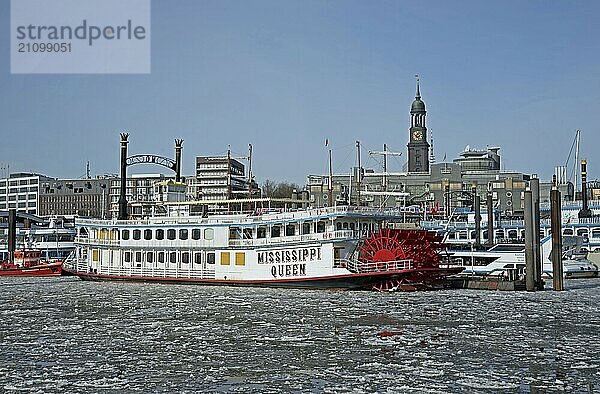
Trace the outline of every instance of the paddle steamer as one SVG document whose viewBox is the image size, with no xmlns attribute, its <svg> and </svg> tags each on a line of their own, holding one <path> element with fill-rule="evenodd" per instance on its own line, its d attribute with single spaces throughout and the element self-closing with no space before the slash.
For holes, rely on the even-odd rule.
<svg viewBox="0 0 600 394">
<path fill-rule="evenodd" d="M 387 289 L 435 284 L 463 268 L 440 268 L 439 253 L 442 238 L 429 231 L 394 229 L 402 219 L 401 211 L 394 209 L 378 209 L 346 206 L 260 214 L 233 214 L 202 217 L 176 211 L 164 216 L 149 217 L 141 220 L 110 220 L 76 219 L 77 233 L 75 251 L 65 263 L 63 269 L 85 280 L 116 280 L 191 283 L 214 285 L 261 286 L 307 288 L 336 288 L 347 289 L 368 288 Z"/>
</svg>

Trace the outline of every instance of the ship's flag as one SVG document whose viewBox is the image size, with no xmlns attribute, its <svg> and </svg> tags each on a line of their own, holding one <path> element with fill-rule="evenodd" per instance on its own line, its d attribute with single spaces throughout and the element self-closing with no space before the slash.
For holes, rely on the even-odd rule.
<svg viewBox="0 0 600 394">
<path fill-rule="evenodd" d="M 326 148 L 329 144 L 329 140 L 327 138 L 325 141 L 325 146 Z"/>
</svg>

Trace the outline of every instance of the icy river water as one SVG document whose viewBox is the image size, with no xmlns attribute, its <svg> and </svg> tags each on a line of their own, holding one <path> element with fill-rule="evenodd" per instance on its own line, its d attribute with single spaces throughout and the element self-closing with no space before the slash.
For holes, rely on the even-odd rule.
<svg viewBox="0 0 600 394">
<path fill-rule="evenodd" d="M 546 393 L 553 392 L 600 393 L 600 279 L 567 282 L 565 292 L 546 291 L 537 293 L 454 290 L 408 293 L 343 292 L 121 283 L 92 283 L 65 277 L 61 278 L 0 278 L 0 392 L 15 392 L 209 392 L 442 393 Z"/>
</svg>

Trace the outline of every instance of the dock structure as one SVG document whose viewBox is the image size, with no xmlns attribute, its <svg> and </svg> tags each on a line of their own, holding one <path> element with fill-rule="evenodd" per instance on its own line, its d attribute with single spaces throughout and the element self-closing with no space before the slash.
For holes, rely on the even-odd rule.
<svg viewBox="0 0 600 394">
<path fill-rule="evenodd" d="M 564 290 L 563 268 L 562 259 L 562 244 L 561 221 L 561 193 L 556 187 L 550 192 L 551 204 L 551 220 L 552 242 L 552 248 L 551 257 L 553 268 L 553 289 L 556 291 L 560 291 Z"/>
</svg>

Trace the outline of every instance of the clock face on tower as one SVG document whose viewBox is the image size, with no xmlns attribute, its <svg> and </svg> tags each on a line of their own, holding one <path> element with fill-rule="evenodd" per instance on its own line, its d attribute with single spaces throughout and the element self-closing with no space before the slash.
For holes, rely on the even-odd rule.
<svg viewBox="0 0 600 394">
<path fill-rule="evenodd" d="M 421 130 L 417 130 L 412 133 L 413 140 L 418 141 L 420 141 L 423 137 L 423 132 Z"/>
</svg>

